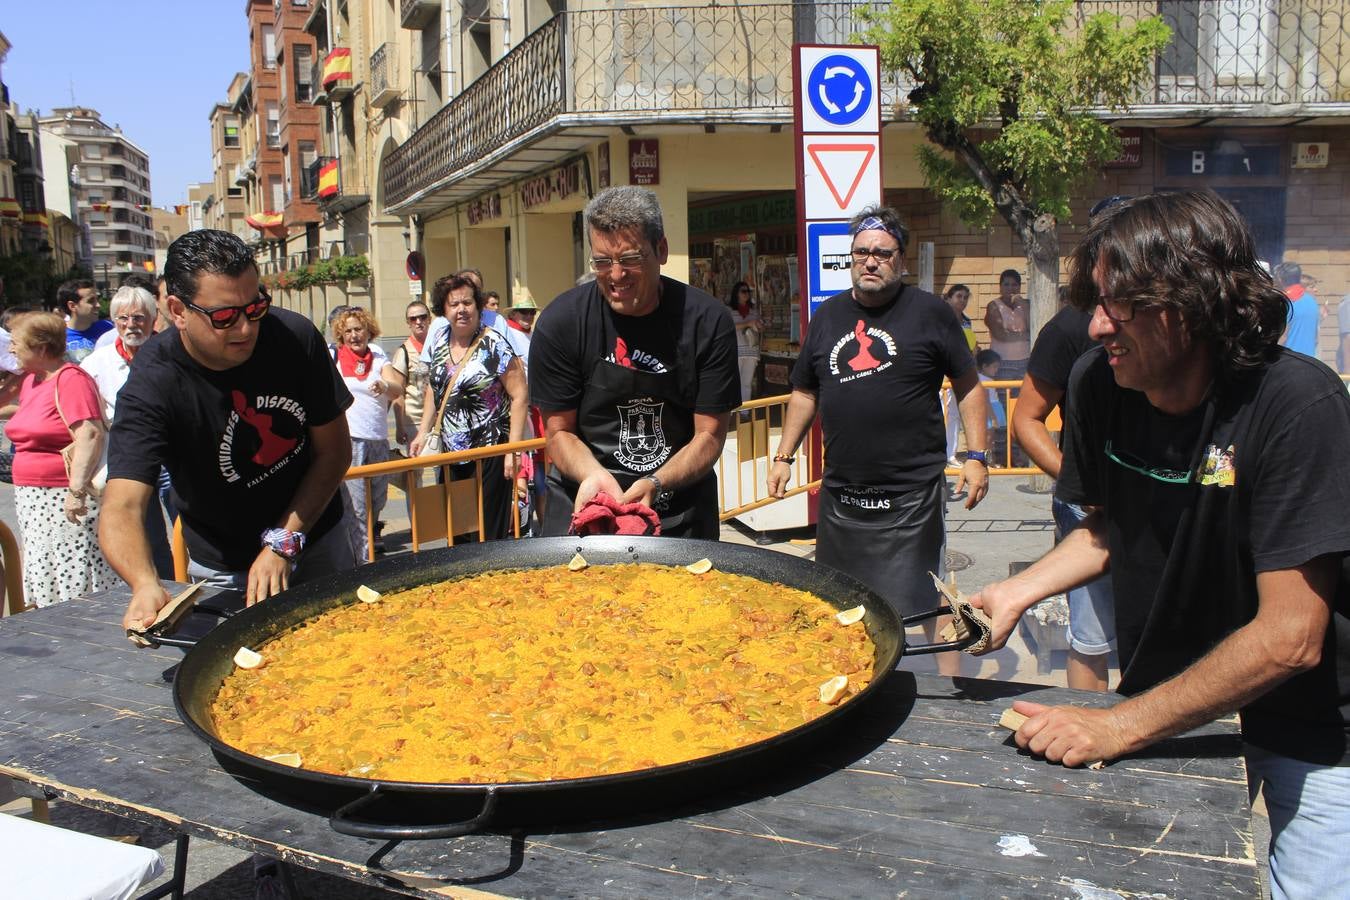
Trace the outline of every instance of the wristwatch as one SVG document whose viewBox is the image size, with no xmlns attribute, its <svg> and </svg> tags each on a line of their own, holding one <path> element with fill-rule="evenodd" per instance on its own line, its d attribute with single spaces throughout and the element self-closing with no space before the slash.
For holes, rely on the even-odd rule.
<svg viewBox="0 0 1350 900">
<path fill-rule="evenodd" d="M 640 478 L 648 480 L 655 486 L 655 496 L 660 497 L 664 491 L 662 483 L 659 477 L 654 474 L 645 474 Z"/>
<path fill-rule="evenodd" d="M 987 466 L 987 451 L 977 450 L 969 450 L 967 453 L 967 461 L 972 460 L 977 461 Z"/>
<path fill-rule="evenodd" d="M 269 528 L 262 533 L 262 542 L 275 553 L 294 562 L 304 549 L 306 541 L 306 535 L 302 532 L 292 531 L 282 528 Z"/>
</svg>

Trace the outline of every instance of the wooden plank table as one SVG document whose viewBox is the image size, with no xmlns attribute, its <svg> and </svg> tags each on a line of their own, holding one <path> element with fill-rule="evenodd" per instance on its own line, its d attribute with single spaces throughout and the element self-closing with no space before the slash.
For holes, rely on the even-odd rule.
<svg viewBox="0 0 1350 900">
<path fill-rule="evenodd" d="M 127 593 L 108 593 L 0 620 L 0 773 L 45 788 L 53 796 L 319 870 L 421 896 L 793 896 L 1229 897 L 1258 895 L 1258 880 L 1236 721 L 1218 722 L 1097 771 L 1069 770 L 1022 755 L 995 723 L 1014 698 L 1087 704 L 1104 701 L 1095 695 L 1023 684 L 917 675 L 902 670 L 888 677 L 884 691 L 841 731 L 785 769 L 690 805 L 637 818 L 394 844 L 339 835 L 325 820 L 240 783 L 223 771 L 214 754 L 179 721 L 163 673 L 182 657 L 177 649 L 136 650 L 119 629 Z"/>
</svg>

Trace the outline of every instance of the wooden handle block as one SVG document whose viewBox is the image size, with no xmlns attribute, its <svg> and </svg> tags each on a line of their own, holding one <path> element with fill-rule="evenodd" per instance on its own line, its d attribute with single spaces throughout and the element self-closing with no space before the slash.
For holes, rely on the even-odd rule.
<svg viewBox="0 0 1350 900">
<path fill-rule="evenodd" d="M 1002 727 L 1011 731 L 1016 732 L 1027 721 L 1029 717 L 1016 711 L 1011 708 L 1007 708 L 1001 715 L 998 724 Z"/>
</svg>

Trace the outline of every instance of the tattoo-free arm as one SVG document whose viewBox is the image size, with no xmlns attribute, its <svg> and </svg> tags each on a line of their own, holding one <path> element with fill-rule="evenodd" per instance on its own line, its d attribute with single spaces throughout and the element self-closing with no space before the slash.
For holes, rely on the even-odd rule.
<svg viewBox="0 0 1350 900">
<path fill-rule="evenodd" d="M 818 404 L 816 393 L 794 387 L 790 395 L 778 447 L 774 455 L 783 456 L 795 456 L 807 432 L 815 418 Z M 785 497 L 786 487 L 791 475 L 792 468 L 790 464 L 782 461 L 771 464 L 768 475 L 767 490 L 770 496 L 780 498 Z"/>
<path fill-rule="evenodd" d="M 982 388 L 976 368 L 972 367 L 961 376 L 953 380 L 952 384 L 968 445 L 975 449 L 988 448 L 987 429 L 990 412 L 987 389 Z M 963 465 L 961 479 L 968 492 L 964 508 L 972 509 L 987 495 L 989 484 L 988 465 L 968 458 Z"/>
<path fill-rule="evenodd" d="M 128 479 L 111 478 L 104 491 L 98 525 L 100 546 L 105 557 L 114 570 L 131 587 L 132 595 L 123 619 L 123 628 L 141 630 L 152 624 L 158 612 L 170 599 L 159 582 L 144 526 L 145 512 L 155 493 L 155 486 Z"/>
<path fill-rule="evenodd" d="M 722 453 L 730 421 L 730 413 L 697 413 L 693 415 L 693 434 L 689 442 L 653 473 L 661 482 L 664 490 L 672 490 L 698 482 L 710 472 Z M 623 498 L 624 502 L 641 501 L 650 507 L 656 500 L 656 487 L 650 479 L 640 478 L 630 486 Z"/>
<path fill-rule="evenodd" d="M 1046 424 L 1048 418 L 1063 397 L 1064 390 L 1026 373 L 1012 416 L 1014 434 L 1017 441 L 1034 463 L 1052 478 L 1058 479 L 1062 462 L 1062 452 L 1050 434 Z"/>
<path fill-rule="evenodd" d="M 614 476 L 601 466 L 577 432 L 577 410 L 572 410 L 544 412 L 547 456 L 563 476 L 579 485 L 574 510 L 579 510 L 598 493 L 604 492 L 617 499 L 622 496 L 623 492 Z"/>
</svg>

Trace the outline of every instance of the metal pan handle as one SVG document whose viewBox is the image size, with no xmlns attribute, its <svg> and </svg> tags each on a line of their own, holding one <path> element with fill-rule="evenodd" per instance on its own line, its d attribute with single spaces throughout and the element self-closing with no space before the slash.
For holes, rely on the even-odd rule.
<svg viewBox="0 0 1350 900">
<path fill-rule="evenodd" d="M 382 840 L 433 839 L 456 837 L 473 833 L 484 828 L 495 813 L 498 797 L 496 785 L 485 788 L 483 805 L 478 814 L 470 820 L 451 823 L 414 826 L 406 825 L 383 824 L 354 820 L 350 816 L 379 799 L 384 786 L 376 783 L 366 794 L 341 807 L 329 819 L 330 826 L 340 833 L 352 836 Z"/>
<path fill-rule="evenodd" d="M 194 647 L 200 638 L 185 638 L 157 634 L 152 631 L 138 632 L 127 630 L 127 636 L 145 642 L 143 645 L 156 648 L 166 646 L 187 649 Z M 189 614 L 203 613 L 225 619 L 233 617 L 238 612 L 204 602 L 195 604 Z"/>
<path fill-rule="evenodd" d="M 972 645 L 979 639 L 979 634 L 972 633 L 965 638 L 955 641 L 911 645 L 905 644 L 904 655 L 919 655 L 950 651 L 958 651 L 963 650 Z M 941 605 L 934 608 L 901 618 L 902 627 L 908 627 L 944 615 L 952 615 L 951 609 L 945 605 Z"/>
</svg>

